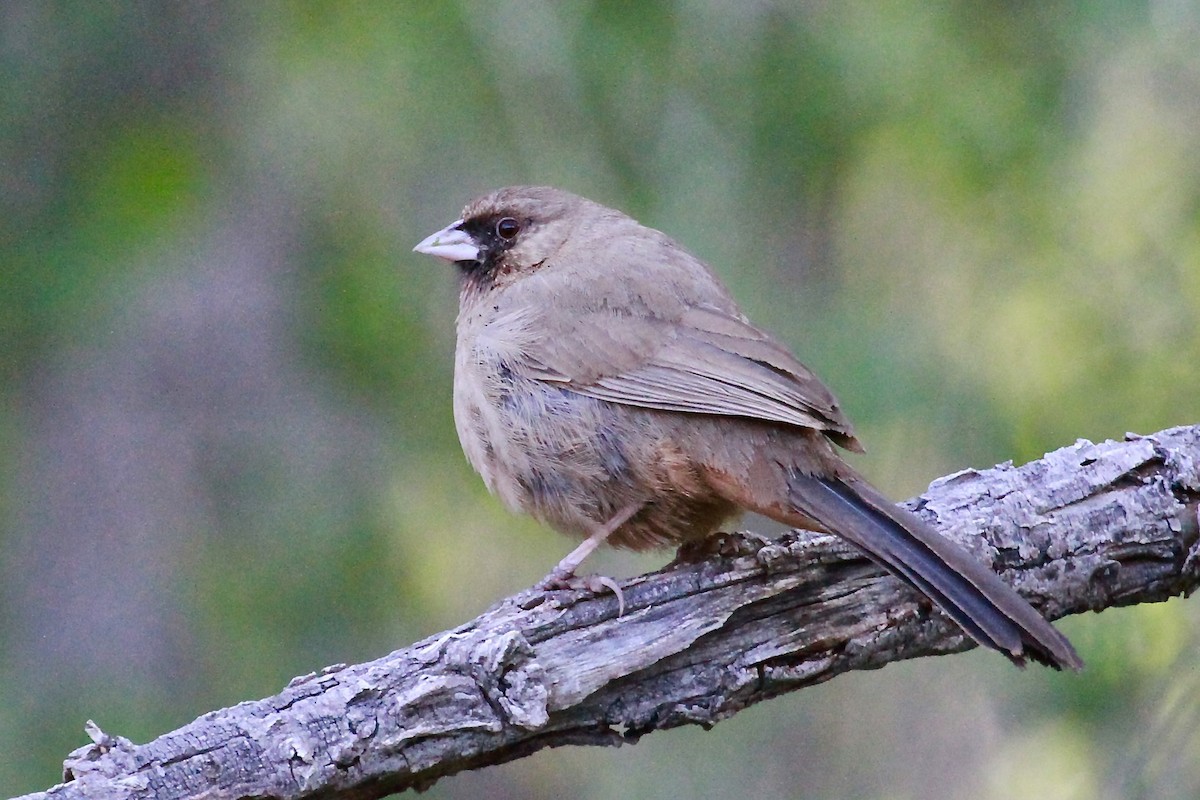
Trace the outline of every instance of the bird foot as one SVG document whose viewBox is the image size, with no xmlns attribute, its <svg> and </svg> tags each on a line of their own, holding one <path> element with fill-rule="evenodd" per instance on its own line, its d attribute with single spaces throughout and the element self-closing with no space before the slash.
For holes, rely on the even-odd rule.
<svg viewBox="0 0 1200 800">
<path fill-rule="evenodd" d="M 623 592 L 619 584 L 612 578 L 596 574 L 584 576 L 579 576 L 560 570 L 556 568 L 534 586 L 534 590 L 545 591 L 565 590 L 580 591 L 586 591 L 596 595 L 601 594 L 606 590 L 610 591 L 616 596 L 618 603 L 618 617 L 623 616 L 625 608 L 625 604 Z"/>
<path fill-rule="evenodd" d="M 674 559 L 669 566 L 699 562 L 715 557 L 723 557 L 727 558 L 756 555 L 761 549 L 771 543 L 771 539 L 749 531 L 737 532 L 724 532 L 718 531 L 702 539 L 686 542 L 679 547 Z"/>
</svg>

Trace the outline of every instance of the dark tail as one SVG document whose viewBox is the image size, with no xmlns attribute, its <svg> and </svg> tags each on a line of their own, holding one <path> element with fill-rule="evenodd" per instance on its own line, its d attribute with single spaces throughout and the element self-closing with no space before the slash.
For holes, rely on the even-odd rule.
<svg viewBox="0 0 1200 800">
<path fill-rule="evenodd" d="M 890 502 L 863 480 L 823 478 L 792 472 L 789 476 L 790 499 L 797 510 L 864 550 L 872 559 L 928 596 L 980 644 L 997 650 L 1022 667 L 1026 658 L 1059 669 L 1082 669 L 1083 663 L 1068 640 L 1008 585 L 959 546 L 944 537 L 914 515 Z"/>
</svg>

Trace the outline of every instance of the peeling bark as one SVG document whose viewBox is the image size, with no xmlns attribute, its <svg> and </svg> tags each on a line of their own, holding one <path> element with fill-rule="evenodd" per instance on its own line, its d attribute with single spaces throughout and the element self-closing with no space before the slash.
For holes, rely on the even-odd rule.
<svg viewBox="0 0 1200 800">
<path fill-rule="evenodd" d="M 725 536 L 706 559 L 684 561 L 622 583 L 627 610 L 620 617 L 613 594 L 527 591 L 505 600 L 473 621 L 366 664 L 334 666 L 293 680 L 279 695 L 212 712 L 143 746 L 88 726 L 93 744 L 73 752 L 64 764 L 66 783 L 22 798 L 369 798 L 433 784 L 441 776 L 523 757 L 547 746 L 620 744 L 657 730 L 688 724 L 709 726 L 751 704 L 855 670 L 877 668 L 897 660 L 962 651 L 975 645 L 926 600 L 833 536 L 796 531 L 774 542 L 743 534 Z M 964 471 L 938 480 L 908 506 L 997 570 L 1049 618 L 1188 595 L 1200 581 L 1197 507 L 1200 500 L 1200 425 L 1096 445 L 1083 440 L 1023 466 Z"/>
</svg>

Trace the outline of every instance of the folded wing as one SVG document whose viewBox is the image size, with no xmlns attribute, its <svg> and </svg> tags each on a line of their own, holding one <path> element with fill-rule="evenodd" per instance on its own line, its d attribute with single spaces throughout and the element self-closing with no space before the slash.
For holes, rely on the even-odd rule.
<svg viewBox="0 0 1200 800">
<path fill-rule="evenodd" d="M 581 394 L 616 403 L 663 410 L 744 417 L 819 430 L 844 447 L 861 451 L 852 429 L 831 392 L 778 342 L 735 312 L 706 305 L 684 309 L 678 318 L 634 317 L 615 320 L 602 308 L 572 319 L 569 329 L 531 349 L 524 370 L 529 376 L 560 384 Z"/>
</svg>

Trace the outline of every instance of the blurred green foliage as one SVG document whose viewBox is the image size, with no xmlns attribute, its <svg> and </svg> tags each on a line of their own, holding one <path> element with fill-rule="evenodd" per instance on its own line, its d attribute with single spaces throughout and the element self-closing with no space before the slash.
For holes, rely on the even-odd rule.
<svg viewBox="0 0 1200 800">
<path fill-rule="evenodd" d="M 784 339 L 838 391 L 872 453 L 857 462 L 888 491 L 903 497 L 953 469 L 1029 459 L 1067 443 L 1196 422 L 1200 348 L 1200 11 L 1189 2 L 924 3 L 486 2 L 432 3 L 90 3 L 13 1 L 0 6 L 0 559 L 1 789 L 15 794 L 49 786 L 87 719 L 141 742 L 215 707 L 274 692 L 294 674 L 377 655 L 463 620 L 539 577 L 570 544 L 500 509 L 465 465 L 453 434 L 449 398 L 456 293 L 452 274 L 408 251 L 478 192 L 509 183 L 552 183 L 623 209 L 672 235 L 717 267 L 751 316 Z M 665 733 L 618 752 L 557 751 L 438 784 L 432 797 L 891 797 L 1195 797 L 1200 709 L 1187 667 L 1197 656 L 1196 603 L 1176 601 L 1065 622 L 1090 667 L 1081 677 L 1015 671 L 984 654 L 892 667 L 766 704 L 714 729 Z M 654 567 L 668 556 L 604 554 L 596 567 L 621 573 Z"/>
</svg>

